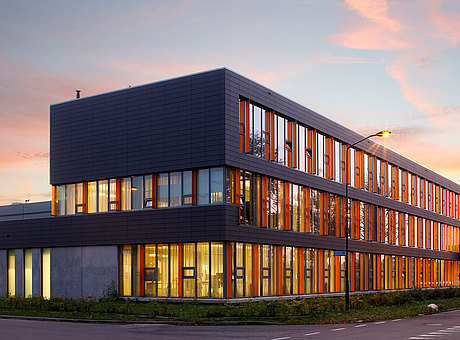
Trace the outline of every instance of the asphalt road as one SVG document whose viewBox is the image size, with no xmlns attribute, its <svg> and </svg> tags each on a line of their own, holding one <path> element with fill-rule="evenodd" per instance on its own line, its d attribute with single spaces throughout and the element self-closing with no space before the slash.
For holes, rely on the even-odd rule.
<svg viewBox="0 0 460 340">
<path fill-rule="evenodd" d="M 225 326 L 180 326 L 156 324 L 116 324 L 94 323 L 61 322 L 14 319 L 0 319 L 0 339 L 82 339 L 86 340 L 97 339 L 108 339 L 112 340 L 125 339 L 179 339 L 183 340 L 194 339 L 265 339 L 269 340 L 308 339 L 370 339 L 374 340 L 383 339 L 387 340 L 392 339 L 432 339 L 449 340 L 460 339 L 460 310 L 455 311 L 400 320 L 394 320 L 366 323 L 323 325 L 279 325 Z"/>
</svg>

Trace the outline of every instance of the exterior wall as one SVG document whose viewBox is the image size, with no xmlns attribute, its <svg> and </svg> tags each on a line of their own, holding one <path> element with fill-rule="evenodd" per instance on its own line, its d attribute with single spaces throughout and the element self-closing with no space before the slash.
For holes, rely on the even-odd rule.
<svg viewBox="0 0 460 340">
<path fill-rule="evenodd" d="M 100 297 L 106 293 L 108 288 L 113 282 L 117 283 L 118 279 L 118 259 L 116 246 L 108 246 L 106 247 L 77 247 L 55 248 L 51 248 L 51 296 L 56 297 L 69 297 L 78 298 L 87 296 Z"/>
<path fill-rule="evenodd" d="M 23 296 L 24 294 L 24 250 L 22 249 L 16 249 L 15 252 L 15 295 L 18 296 Z"/>
<path fill-rule="evenodd" d="M 7 281 L 8 283 L 7 276 L 8 272 L 7 257 L 7 250 L 4 249 L 0 249 L 0 296 L 7 295 Z"/>
<path fill-rule="evenodd" d="M 41 249 L 37 248 L 33 249 L 32 250 L 32 294 L 34 297 L 41 296 L 42 274 L 42 258 Z"/>
<path fill-rule="evenodd" d="M 126 89 L 92 97 L 83 98 L 51 106 L 50 123 L 50 181 L 52 185 L 104 178 L 109 178 L 166 171 L 170 169 L 177 170 L 220 165 L 224 163 L 224 102 L 224 80 L 225 70 L 222 69 Z"/>
</svg>

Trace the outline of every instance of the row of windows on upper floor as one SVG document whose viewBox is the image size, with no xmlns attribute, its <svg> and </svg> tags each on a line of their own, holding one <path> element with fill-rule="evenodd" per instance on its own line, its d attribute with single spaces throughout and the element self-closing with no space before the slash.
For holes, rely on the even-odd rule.
<svg viewBox="0 0 460 340">
<path fill-rule="evenodd" d="M 247 99 L 241 99 L 239 111 L 239 141 L 240 151 L 302 171 L 339 182 L 345 184 L 346 168 L 346 149 L 348 145 L 318 131 L 299 124 L 295 121 L 284 118 L 270 109 L 261 106 Z M 349 182 L 351 186 L 372 192 L 453 218 L 460 219 L 460 194 L 454 192 L 370 154 L 355 148 L 349 148 Z"/>
<path fill-rule="evenodd" d="M 225 202 L 223 197 L 225 173 L 223 168 L 205 169 L 155 174 L 150 175 L 108 179 L 70 184 L 53 186 L 52 215 L 69 215 L 81 213 L 90 213 L 148 208 L 155 207 L 161 208 L 194 205 L 221 204 Z"/>
<path fill-rule="evenodd" d="M 287 230 L 339 237 L 345 237 L 345 198 L 340 196 L 238 169 L 227 169 L 227 186 L 226 201 L 239 205 L 240 224 L 251 225 L 282 230 Z M 401 212 L 354 200 L 350 200 L 350 238 L 355 239 L 405 246 L 447 251 L 460 251 L 460 228 Z"/>
</svg>

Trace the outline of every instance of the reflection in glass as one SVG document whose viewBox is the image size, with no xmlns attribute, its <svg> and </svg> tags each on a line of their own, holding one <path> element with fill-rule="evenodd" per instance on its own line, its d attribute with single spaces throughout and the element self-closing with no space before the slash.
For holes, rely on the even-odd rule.
<svg viewBox="0 0 460 340">
<path fill-rule="evenodd" d="M 142 209 L 143 207 L 143 176 L 135 176 L 137 177 L 132 177 L 132 185 L 131 189 L 132 193 L 131 192 L 132 198 L 132 209 Z"/>
<path fill-rule="evenodd" d="M 182 200 L 182 189 L 181 176 L 181 172 L 173 172 L 175 173 L 170 173 L 170 206 L 172 207 L 177 206 L 181 206 Z"/>
<path fill-rule="evenodd" d="M 148 175 L 144 176 L 144 197 L 143 206 L 144 208 L 148 207 L 152 207 L 152 198 L 153 190 L 152 175 Z"/>
<path fill-rule="evenodd" d="M 212 168 L 211 171 L 211 204 L 223 203 L 223 168 Z"/>
<path fill-rule="evenodd" d="M 82 213 L 84 212 L 83 201 L 83 197 L 84 193 L 83 188 L 83 183 L 77 183 L 76 186 L 76 213 Z"/>
<path fill-rule="evenodd" d="M 157 276 L 158 292 L 158 296 L 167 297 L 168 295 L 169 272 L 168 255 L 168 244 L 158 244 L 158 261 Z"/>
<path fill-rule="evenodd" d="M 145 257 L 144 262 L 145 260 L 144 269 L 144 294 L 147 296 L 156 296 L 156 282 L 157 278 L 156 273 L 157 275 L 156 258 L 156 245 L 145 245 Z"/>
<path fill-rule="evenodd" d="M 110 179 L 109 182 L 109 210 L 114 211 L 112 210 L 117 210 L 117 180 L 115 179 Z"/>
<path fill-rule="evenodd" d="M 183 205 L 192 205 L 193 203 L 193 196 L 192 198 L 193 190 L 193 172 L 191 171 L 185 171 L 182 173 L 183 177 L 183 194 L 182 192 L 183 198 Z"/>
<path fill-rule="evenodd" d="M 183 297 L 195 297 L 195 243 L 184 243 L 183 246 Z"/>
<path fill-rule="evenodd" d="M 209 204 L 209 169 L 200 169 L 198 173 L 198 204 L 202 205 L 203 204 Z"/>
</svg>

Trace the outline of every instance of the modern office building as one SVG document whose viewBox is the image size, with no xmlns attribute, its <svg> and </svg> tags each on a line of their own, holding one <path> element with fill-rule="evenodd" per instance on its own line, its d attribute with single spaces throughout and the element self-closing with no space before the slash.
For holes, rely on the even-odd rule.
<svg viewBox="0 0 460 340">
<path fill-rule="evenodd" d="M 210 71 L 51 105 L 50 128 L 50 177 L 53 198 L 48 216 L 46 205 L 29 212 L 30 205 L 0 208 L 0 294 L 80 297 L 100 296 L 113 286 L 124 296 L 222 298 L 296 295 L 345 291 L 345 257 L 336 252 L 345 250 L 345 203 L 346 147 L 364 137 L 228 69 Z M 356 291 L 455 286 L 460 268 L 460 185 L 370 140 L 349 149 L 350 196 L 350 289 Z"/>
</svg>

